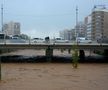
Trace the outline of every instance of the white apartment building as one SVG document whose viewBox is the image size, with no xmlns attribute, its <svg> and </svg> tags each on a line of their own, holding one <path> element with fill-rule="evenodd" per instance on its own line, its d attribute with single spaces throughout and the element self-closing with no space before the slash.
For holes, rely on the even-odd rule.
<svg viewBox="0 0 108 90">
<path fill-rule="evenodd" d="M 89 16 L 85 17 L 85 21 L 84 19 L 85 24 L 86 28 L 85 26 L 86 29 L 85 33 L 86 31 L 86 38 L 87 40 L 91 40 L 92 38 L 92 34 L 91 36 L 92 30 L 92 23 L 91 25 L 92 21 L 92 18 L 90 14 Z"/>
</svg>

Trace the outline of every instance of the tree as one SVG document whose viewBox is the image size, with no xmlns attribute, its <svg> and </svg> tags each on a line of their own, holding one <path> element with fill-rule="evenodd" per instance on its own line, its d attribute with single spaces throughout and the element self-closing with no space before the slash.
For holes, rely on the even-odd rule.
<svg viewBox="0 0 108 90">
<path fill-rule="evenodd" d="M 73 68 L 77 68 L 78 66 L 79 55 L 78 50 L 79 52 L 78 47 L 78 45 L 74 44 L 73 47 L 72 60 Z"/>
</svg>

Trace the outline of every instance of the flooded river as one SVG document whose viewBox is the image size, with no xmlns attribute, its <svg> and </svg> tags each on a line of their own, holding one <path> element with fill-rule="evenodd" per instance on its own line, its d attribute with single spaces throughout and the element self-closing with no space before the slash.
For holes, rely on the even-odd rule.
<svg viewBox="0 0 108 90">
<path fill-rule="evenodd" d="M 84 64 L 79 64 L 79 65 L 78 69 L 73 69 L 72 64 L 70 63 L 34 63 L 9 63 L 5 64 L 2 64 L 2 80 L 0 83 L 0 90 L 107 90 L 108 88 L 108 64 L 98 64 L 94 63 Z"/>
<path fill-rule="evenodd" d="M 10 62 L 12 63 L 2 63 L 1 67 L 2 79 L 0 82 L 0 90 L 108 90 L 108 63 L 95 63 L 97 62 L 89 63 L 79 63 L 78 65 L 78 69 L 74 69 L 72 66 L 72 63 L 56 63 L 58 62 L 52 63 L 14 63 Z M 3 56 L 17 55 L 21 55 L 27 57 L 32 57 L 36 55 L 45 55 L 45 51 L 26 50 L 19 50 L 21 51 L 13 52 L 8 54 L 4 54 Z M 62 53 L 59 52 L 61 51 L 57 51 L 53 53 L 55 54 L 54 55 L 62 56 L 65 57 L 65 55 L 71 56 L 71 54 L 69 54 L 65 51 Z M 57 58 L 56 56 L 56 61 L 60 61 L 63 60 L 59 57 Z M 33 60 L 33 58 L 29 58 L 28 60 Z M 93 58 L 89 57 L 90 60 L 93 60 Z M 92 56 L 96 56 L 96 55 L 92 53 Z M 88 53 L 87 51 L 86 55 Z M 41 58 L 40 58 L 41 60 L 43 59 Z M 69 61 L 69 58 L 68 59 Z"/>
</svg>

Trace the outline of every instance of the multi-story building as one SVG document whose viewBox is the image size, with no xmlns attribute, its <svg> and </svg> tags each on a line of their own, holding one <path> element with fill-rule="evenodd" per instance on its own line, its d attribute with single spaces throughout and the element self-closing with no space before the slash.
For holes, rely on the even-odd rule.
<svg viewBox="0 0 108 90">
<path fill-rule="evenodd" d="M 108 10 L 103 6 L 95 6 L 93 9 L 91 16 L 92 14 L 92 34 L 91 32 L 92 36 L 92 40 L 98 40 L 102 39 L 100 40 L 108 39 Z"/>
<path fill-rule="evenodd" d="M 66 29 L 67 30 L 60 31 L 60 33 L 59 34 L 62 39 L 69 40 L 73 40 L 75 37 L 75 30 L 74 29 L 70 30 Z"/>
<path fill-rule="evenodd" d="M 85 22 L 85 30 L 86 28 L 85 35 L 87 40 L 91 40 L 92 36 L 91 37 L 92 27 L 92 23 L 91 25 L 92 21 L 91 23 L 92 18 L 91 15 L 87 15 L 89 16 L 85 17 L 84 24 Z"/>
<path fill-rule="evenodd" d="M 10 22 L 3 25 L 3 33 L 8 36 L 20 35 L 20 23 L 18 22 L 11 22 L 13 21 Z"/>
<path fill-rule="evenodd" d="M 61 38 L 67 40 L 76 40 L 76 38 L 81 37 L 85 37 L 86 33 L 85 23 L 83 22 L 79 22 L 75 27 L 75 28 L 70 30 L 66 29 L 67 30 L 60 31 L 60 33 L 59 33 Z"/>
<path fill-rule="evenodd" d="M 76 24 L 78 25 L 75 26 L 76 32 L 76 36 L 79 37 L 85 37 L 86 32 L 84 31 L 86 31 L 85 24 L 84 22 L 80 22 Z"/>
</svg>

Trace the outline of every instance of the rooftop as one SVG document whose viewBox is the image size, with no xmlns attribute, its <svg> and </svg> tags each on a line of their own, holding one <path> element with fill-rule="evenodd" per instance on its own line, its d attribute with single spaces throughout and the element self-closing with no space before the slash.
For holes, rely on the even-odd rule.
<svg viewBox="0 0 108 90">
<path fill-rule="evenodd" d="M 105 5 L 95 5 L 93 9 L 93 11 L 101 11 L 108 12 L 108 7 L 107 9 Z"/>
</svg>

